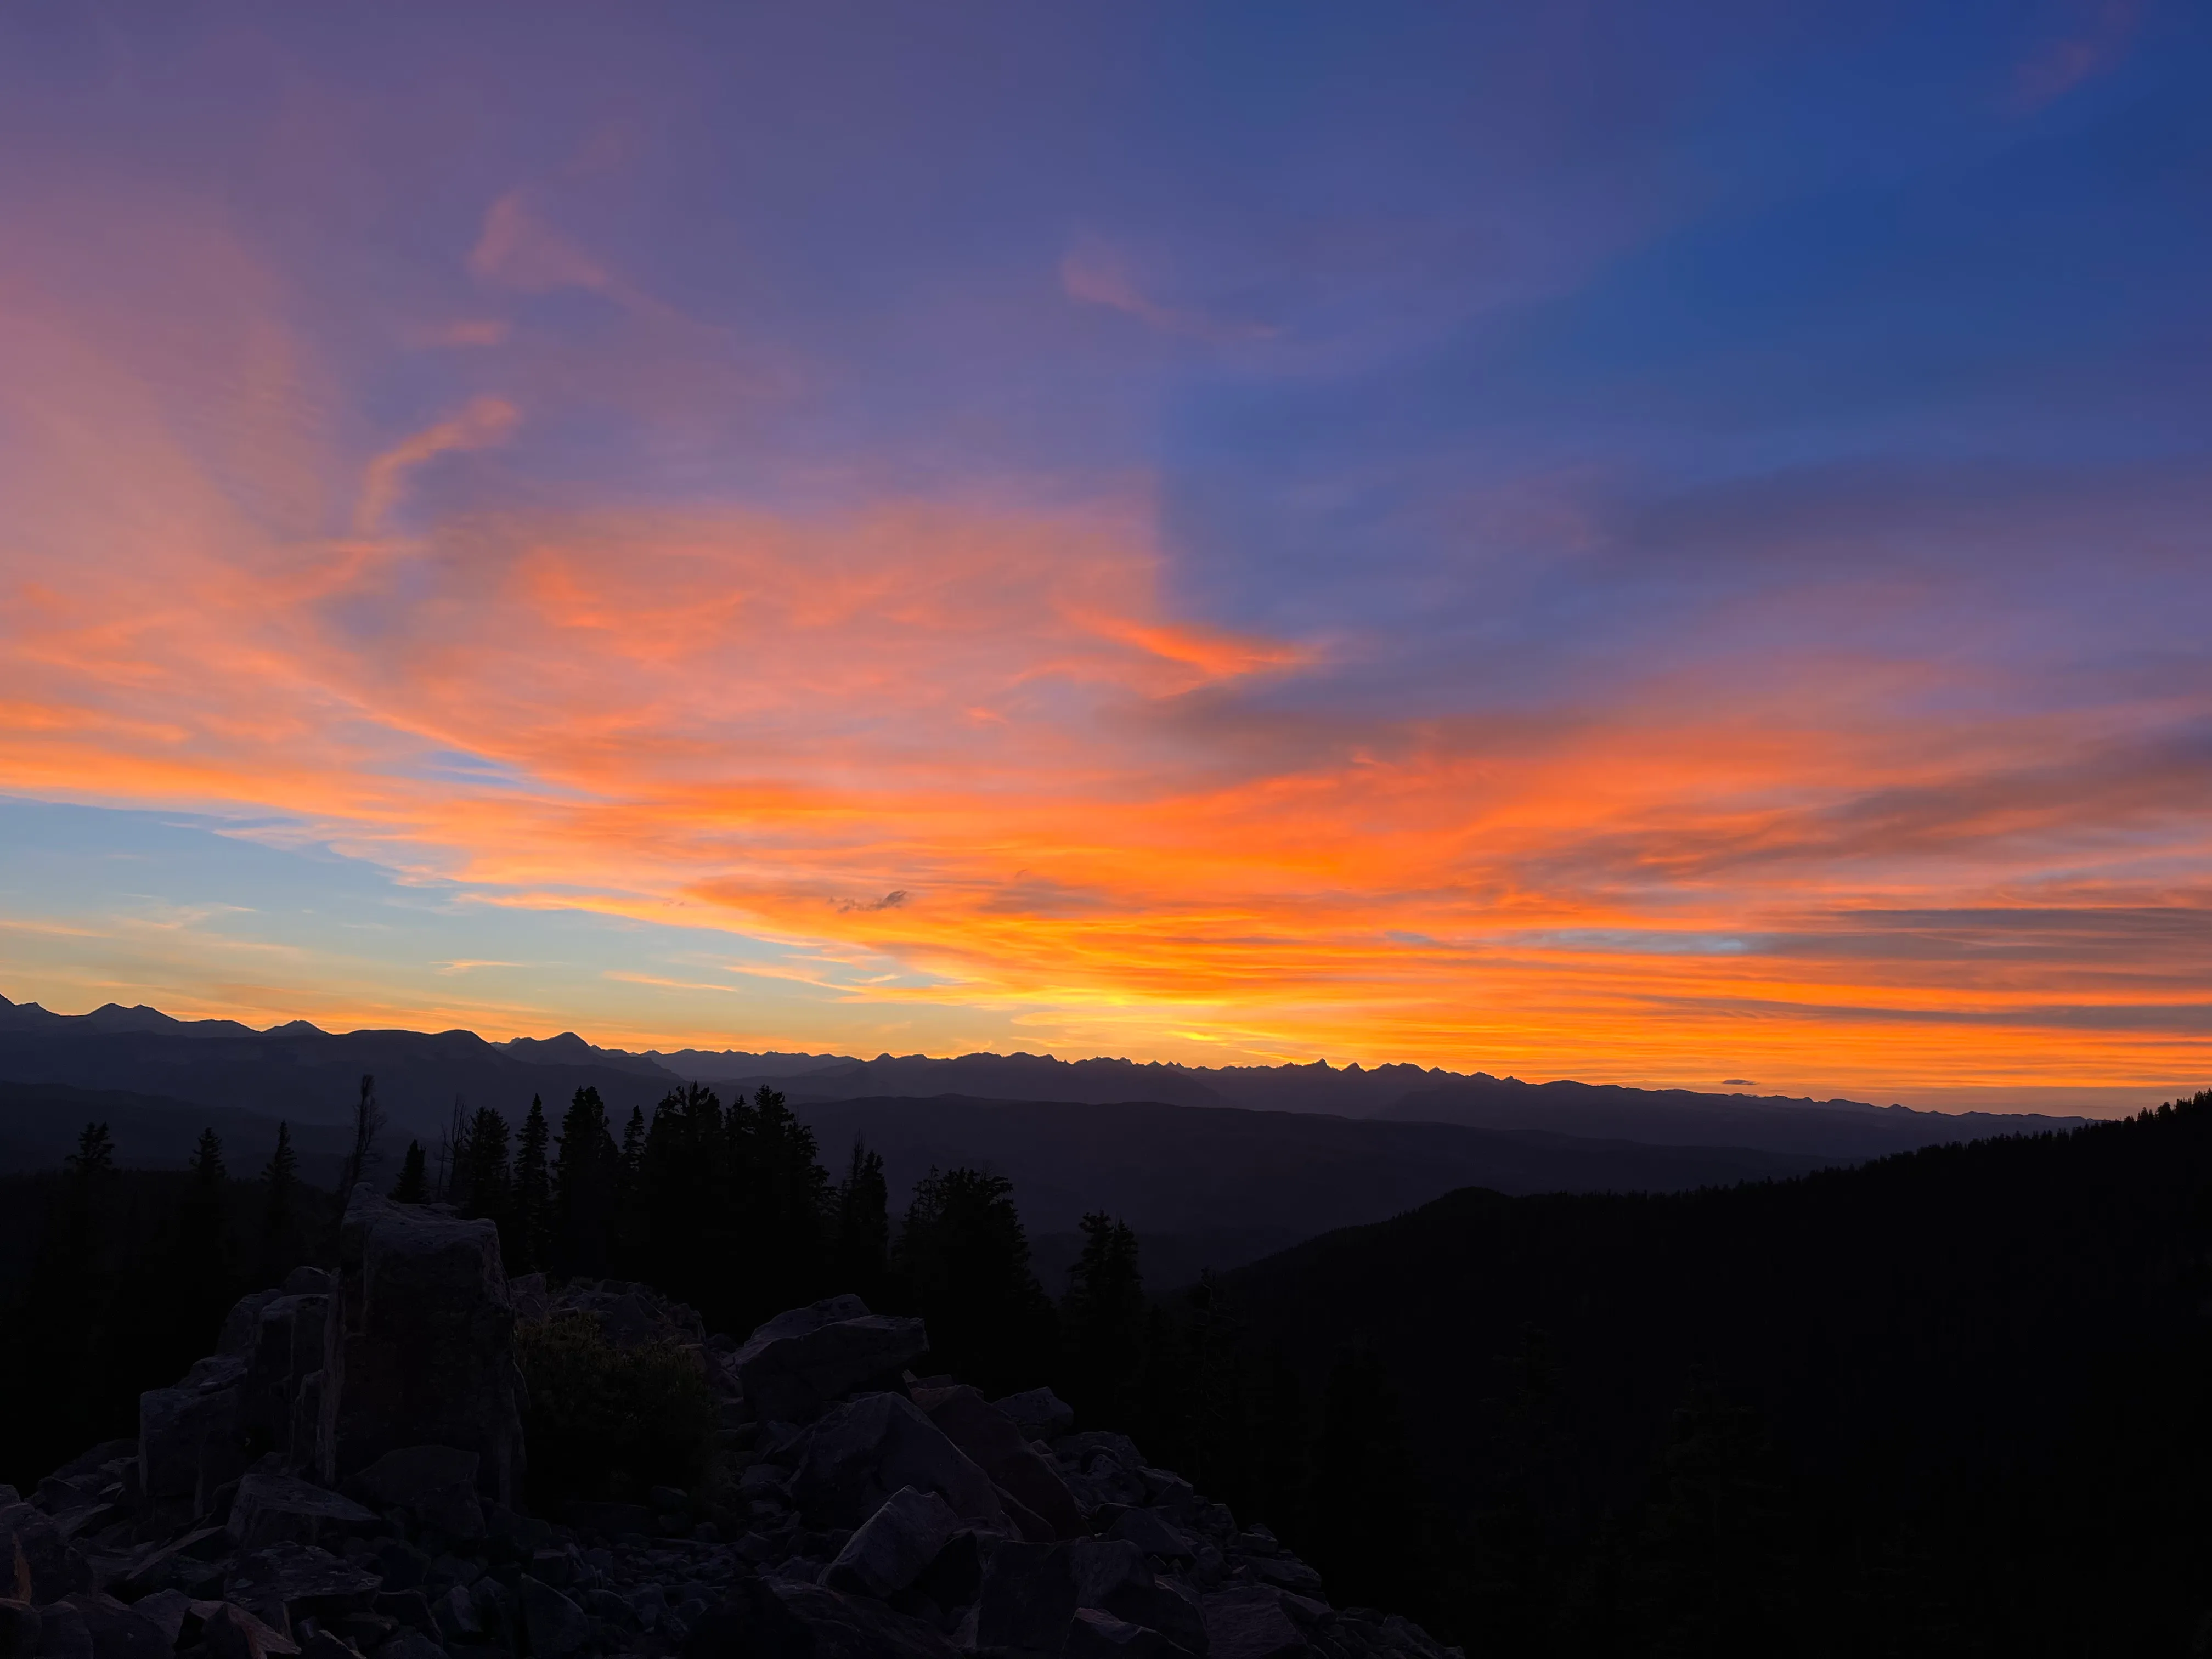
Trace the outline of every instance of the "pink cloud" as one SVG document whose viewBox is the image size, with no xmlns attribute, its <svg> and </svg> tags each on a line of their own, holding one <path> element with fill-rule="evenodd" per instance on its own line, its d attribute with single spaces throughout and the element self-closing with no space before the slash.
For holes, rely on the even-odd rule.
<svg viewBox="0 0 2212 1659">
<path fill-rule="evenodd" d="M 2051 42 L 2015 66 L 2014 82 L 2014 102 L 2026 113 L 2051 104 L 2094 76 L 2112 67 L 2124 58 L 2131 45 L 2140 15 L 2137 0 L 2100 0 L 2080 28 Z"/>
<path fill-rule="evenodd" d="M 1154 301 L 1141 289 L 1126 254 L 1096 239 L 1084 238 L 1064 256 L 1058 269 L 1062 289 L 1070 300 L 1121 312 L 1168 334 L 1219 343 L 1273 337 L 1277 331 L 1265 325 L 1213 318 L 1198 311 L 1169 306 Z"/>
</svg>

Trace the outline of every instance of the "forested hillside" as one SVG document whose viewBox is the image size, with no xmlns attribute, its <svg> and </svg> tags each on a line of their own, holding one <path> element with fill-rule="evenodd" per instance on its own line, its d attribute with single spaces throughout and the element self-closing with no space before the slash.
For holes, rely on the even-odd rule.
<svg viewBox="0 0 2212 1659">
<path fill-rule="evenodd" d="M 2132 1121 L 1901 1155 L 1854 1170 L 1679 1196 L 1523 1196 L 1462 1191 L 1388 1223 L 1334 1233 L 1229 1276 L 1219 1288 L 1251 1352 L 1276 1355 L 1311 1393 L 1364 1369 L 1395 1393 L 1418 1481 L 1392 1501 L 1435 1503 L 1434 1593 L 1455 1605 L 1439 1627 L 1501 1641 L 1510 1652 L 2185 1653 L 2212 1638 L 2212 1092 Z"/>
</svg>

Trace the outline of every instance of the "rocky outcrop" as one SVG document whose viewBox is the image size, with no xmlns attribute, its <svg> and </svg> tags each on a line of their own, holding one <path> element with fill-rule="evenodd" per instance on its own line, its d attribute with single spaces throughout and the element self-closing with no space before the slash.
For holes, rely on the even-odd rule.
<svg viewBox="0 0 2212 1659">
<path fill-rule="evenodd" d="M 1328 1604 L 1319 1576 L 1261 1527 L 1247 1528 L 1115 1432 L 1073 1431 L 1073 1414 L 1045 1389 L 994 1401 L 945 1378 L 922 1384 L 902 1369 L 927 1346 L 921 1322 L 879 1317 L 850 1297 L 781 1315 L 742 1342 L 702 1334 L 695 1313 L 634 1284 L 504 1279 L 493 1229 L 435 1207 L 395 1205 L 363 1189 L 349 1209 L 338 1272 L 306 1270 L 233 1310 L 217 1354 L 142 1401 L 140 1438 L 95 1448 L 41 1482 L 31 1503 L 0 1488 L 0 1559 L 15 1574 L 0 1601 L 0 1659 L 750 1659 L 750 1656 L 1174 1659 L 1443 1659 L 1447 1651 L 1405 1620 Z M 518 1310 L 524 1319 L 589 1316 L 616 1346 L 672 1341 L 694 1351 L 722 1403 L 721 1462 L 711 1492 L 655 1488 L 643 1503 L 574 1505 L 557 1523 L 520 1513 L 521 1396 L 509 1345 Z"/>
<path fill-rule="evenodd" d="M 440 1206 L 397 1204 L 357 1188 L 342 1224 L 337 1317 L 324 1389 L 328 1439 L 325 1474 L 342 1480 L 398 1449 L 429 1443 L 477 1455 L 477 1487 L 485 1498 L 511 1507 L 520 1500 L 523 1462 L 520 1380 L 513 1354 L 514 1314 L 493 1223 L 461 1218 Z"/>
<path fill-rule="evenodd" d="M 927 1349 L 927 1336 L 920 1319 L 872 1316 L 858 1297 L 844 1296 L 782 1314 L 758 1328 L 729 1361 L 744 1395 L 761 1420 L 805 1424 L 812 1421 L 833 1401 L 864 1391 L 896 1386 L 905 1368 Z"/>
</svg>

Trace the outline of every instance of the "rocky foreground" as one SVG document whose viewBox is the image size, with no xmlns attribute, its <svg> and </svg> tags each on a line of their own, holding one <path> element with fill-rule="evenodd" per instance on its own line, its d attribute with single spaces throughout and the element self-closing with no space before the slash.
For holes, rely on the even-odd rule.
<svg viewBox="0 0 2212 1659">
<path fill-rule="evenodd" d="M 99 1445 L 42 1481 L 30 1499 L 0 1491 L 0 1659 L 557 1659 L 606 1653 L 732 1659 L 744 1656 L 1150 1656 L 1243 1659 L 1453 1654 L 1402 1618 L 1329 1606 L 1314 1570 L 1110 1432 L 1074 1432 L 1069 1409 L 1042 1389 L 994 1402 L 949 1377 L 916 1377 L 908 1367 L 927 1347 L 921 1321 L 876 1316 L 850 1296 L 781 1315 L 739 1344 L 641 1286 L 506 1279 L 491 1224 L 385 1200 L 364 1186 L 347 1208 L 336 1273 L 304 1268 L 231 1310 L 218 1347 L 175 1386 L 143 1395 L 139 1437 Z M 711 1493 L 655 1488 L 650 1504 L 570 1504 L 556 1520 L 524 1513 L 524 1389 L 513 1352 L 517 1322 L 588 1316 L 617 1346 L 674 1340 L 693 1351 L 720 1403 L 723 1468 Z"/>
</svg>

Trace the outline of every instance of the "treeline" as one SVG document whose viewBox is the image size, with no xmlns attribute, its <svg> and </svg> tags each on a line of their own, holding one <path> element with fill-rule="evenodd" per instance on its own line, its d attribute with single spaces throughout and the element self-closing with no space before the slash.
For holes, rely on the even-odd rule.
<svg viewBox="0 0 2212 1659">
<path fill-rule="evenodd" d="M 934 1170 L 895 1204 L 878 1156 L 856 1142 L 830 1174 L 811 1132 L 773 1089 L 724 1105 L 712 1089 L 690 1085 L 616 1127 L 595 1090 L 579 1090 L 555 1121 L 536 1099 L 517 1125 L 488 1107 L 459 1117 L 434 1148 L 408 1146 L 388 1190 L 401 1201 L 442 1202 L 497 1224 L 509 1273 L 642 1280 L 700 1309 L 708 1328 L 741 1334 L 783 1309 L 850 1291 L 879 1311 L 921 1315 L 933 1337 L 925 1365 L 998 1394 L 1049 1384 L 1074 1407 L 1083 1425 L 1128 1431 L 1152 1458 L 1326 1562 L 1331 1535 L 1314 1520 L 1382 1497 L 1395 1507 L 1425 1503 L 1379 1374 L 1352 1355 L 1313 1400 L 1282 1355 L 1255 1362 L 1206 1283 L 1168 1305 L 1146 1297 L 1137 1236 L 1104 1213 L 1084 1218 L 1085 1249 L 1055 1296 L 1038 1282 L 1011 1182 L 986 1170 Z M 284 1130 L 257 1179 L 232 1178 L 211 1131 L 185 1172 L 118 1171 L 104 1126 L 91 1125 L 60 1173 L 11 1183 L 42 1218 L 33 1237 L 21 1238 L 8 1350 L 0 1375 L 0 1478 L 24 1486 L 90 1443 L 135 1432 L 138 1392 L 171 1382 L 212 1346 L 222 1315 L 238 1295 L 334 1255 L 339 1194 L 302 1187 Z M 377 1166 L 380 1118 L 366 1078 L 342 1186 Z"/>
<path fill-rule="evenodd" d="M 0 1210 L 8 1217 L 4 1289 L 0 1289 L 0 1481 L 25 1487 L 94 1442 L 136 1433 L 138 1394 L 171 1382 L 210 1349 L 225 1311 L 244 1290 L 279 1281 L 290 1268 L 317 1255 L 334 1228 L 335 1197 L 302 1184 L 285 1126 L 255 1180 L 234 1178 L 214 1132 L 204 1132 L 186 1171 L 118 1170 L 106 1124 L 88 1124 L 58 1173 L 0 1180 Z"/>
</svg>

